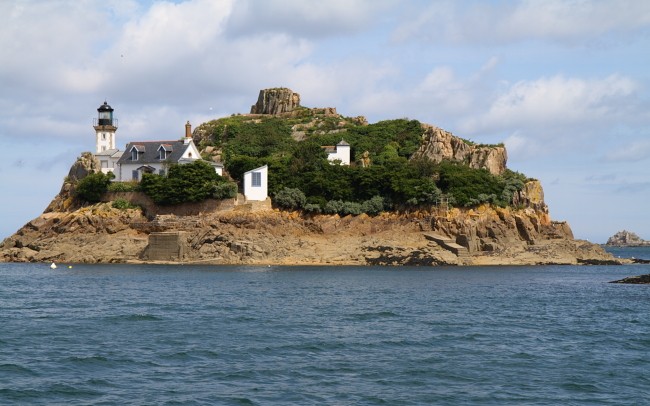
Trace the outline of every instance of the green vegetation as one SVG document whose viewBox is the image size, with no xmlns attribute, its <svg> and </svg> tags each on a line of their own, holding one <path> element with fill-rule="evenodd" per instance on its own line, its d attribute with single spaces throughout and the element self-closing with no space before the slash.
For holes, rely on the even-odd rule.
<svg viewBox="0 0 650 406">
<path fill-rule="evenodd" d="M 358 214 L 363 213 L 375 214 L 387 209 L 404 209 L 435 204 L 444 196 L 455 206 L 472 206 L 487 202 L 501 206 L 510 205 L 515 192 L 522 189 L 526 177 L 510 170 L 497 177 L 484 170 L 472 169 L 464 165 L 447 162 L 435 164 L 427 160 L 409 160 L 422 143 L 423 128 L 417 120 L 401 119 L 382 121 L 375 124 L 361 125 L 357 121 L 343 117 L 314 114 L 311 109 L 301 108 L 290 117 L 231 116 L 203 124 L 207 136 L 203 146 L 211 145 L 221 150 L 226 169 L 232 178 L 241 183 L 245 172 L 263 165 L 269 165 L 269 193 L 277 207 L 314 213 Z M 354 164 L 347 166 L 329 163 L 322 146 L 335 145 L 343 139 L 350 144 Z M 367 150 L 371 163 L 369 167 L 362 167 L 361 158 Z M 301 133 L 302 141 L 292 139 L 292 128 Z"/>
<path fill-rule="evenodd" d="M 155 203 L 163 205 L 171 205 L 189 202 L 196 202 L 211 198 L 217 198 L 234 197 L 236 192 L 236 185 L 228 186 L 228 181 L 216 173 L 209 163 L 198 160 L 192 163 L 181 165 L 174 164 L 169 167 L 167 177 L 155 174 L 144 174 L 140 183 L 140 189 L 151 198 Z"/>
<path fill-rule="evenodd" d="M 100 201 L 102 196 L 108 189 L 108 187 L 114 177 L 112 173 L 105 174 L 101 172 L 89 174 L 78 182 L 75 188 L 75 195 L 77 199 L 91 203 L 96 203 Z"/>
<path fill-rule="evenodd" d="M 112 182 L 108 185 L 107 192 L 134 192 L 139 191 L 139 183 L 135 181 L 129 181 L 127 182 Z"/>
<path fill-rule="evenodd" d="M 112 207 L 120 210 L 135 209 L 139 209 L 140 207 L 136 205 L 133 204 L 127 200 L 125 199 L 119 198 L 115 200 L 114 200 L 111 205 Z"/>
</svg>

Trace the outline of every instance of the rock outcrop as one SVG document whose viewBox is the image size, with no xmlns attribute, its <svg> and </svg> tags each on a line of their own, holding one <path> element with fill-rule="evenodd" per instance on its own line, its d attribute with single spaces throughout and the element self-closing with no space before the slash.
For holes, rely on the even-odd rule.
<svg viewBox="0 0 650 406">
<path fill-rule="evenodd" d="M 629 277 L 623 278 L 623 279 L 610 282 L 610 283 L 631 284 L 650 284 L 650 274 L 647 274 L 643 275 Z"/>
<path fill-rule="evenodd" d="M 446 160 L 463 163 L 474 169 L 485 169 L 493 174 L 498 175 L 504 172 L 506 168 L 507 156 L 505 147 L 501 146 L 491 146 L 471 144 L 447 131 L 440 128 L 428 125 L 423 125 L 424 130 L 423 137 L 423 143 L 419 149 L 413 154 L 412 159 L 426 158 L 434 162 L 439 162 Z"/>
<path fill-rule="evenodd" d="M 80 180 L 90 174 L 100 172 L 101 168 L 99 160 L 90 152 L 83 152 L 71 167 L 67 176 L 64 180 L 63 184 L 59 193 L 48 206 L 45 210 L 44 213 L 55 212 L 66 212 L 78 208 L 79 206 L 73 197 L 74 193 L 74 185 Z"/>
<path fill-rule="evenodd" d="M 598 245 L 574 239 L 567 223 L 550 222 L 545 214 L 529 208 L 521 210 L 504 209 L 482 206 L 476 209 L 454 209 L 439 213 L 421 212 L 408 214 L 384 213 L 375 217 L 326 215 L 304 216 L 299 213 L 266 209 L 254 212 L 226 210 L 183 216 L 171 214 L 147 218 L 138 210 L 120 210 L 112 208 L 110 203 L 100 203 L 73 211 L 46 213 L 27 224 L 0 244 L 0 261 L 31 262 L 79 262 L 84 263 L 143 262 L 162 257 L 153 255 L 152 238 L 166 232 L 173 233 L 178 240 L 178 247 L 166 261 L 187 263 L 307 265 L 492 265 L 628 263 L 621 259 L 615 259 Z M 432 234 L 442 236 L 443 243 L 437 243 Z"/>
<path fill-rule="evenodd" d="M 273 88 L 260 90 L 257 103 L 251 107 L 250 114 L 265 114 L 276 115 L 293 111 L 300 106 L 300 95 L 287 88 Z"/>
<path fill-rule="evenodd" d="M 611 246 L 627 247 L 650 246 L 650 241 L 644 240 L 640 238 L 637 234 L 624 230 L 618 232 L 609 238 L 606 245 Z"/>
</svg>

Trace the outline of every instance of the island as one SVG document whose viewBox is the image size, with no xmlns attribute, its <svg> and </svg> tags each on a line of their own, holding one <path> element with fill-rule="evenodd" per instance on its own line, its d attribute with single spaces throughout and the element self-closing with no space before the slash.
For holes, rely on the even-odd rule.
<svg viewBox="0 0 650 406">
<path fill-rule="evenodd" d="M 609 246 L 622 247 L 650 247 L 650 241 L 645 240 L 641 239 L 638 235 L 631 231 L 623 230 L 618 232 L 609 238 L 605 245 Z"/>
<path fill-rule="evenodd" d="M 540 181 L 507 168 L 507 153 L 504 144 L 486 145 L 463 139 L 439 127 L 408 119 L 389 120 L 371 124 L 362 116 L 345 117 L 332 107 L 310 108 L 300 105 L 300 95 L 287 88 L 262 89 L 250 113 L 232 115 L 203 123 L 192 131 L 190 123 L 167 141 L 128 141 L 125 152 L 115 148 L 117 127 L 114 109 L 104 101 L 94 122 L 96 151 L 82 153 L 65 177 L 61 190 L 40 216 L 32 220 L 0 243 L 0 261 L 87 263 L 167 263 L 287 265 L 430 265 L 625 264 L 630 260 L 613 257 L 597 244 L 575 238 L 568 222 L 551 220 Z"/>
</svg>

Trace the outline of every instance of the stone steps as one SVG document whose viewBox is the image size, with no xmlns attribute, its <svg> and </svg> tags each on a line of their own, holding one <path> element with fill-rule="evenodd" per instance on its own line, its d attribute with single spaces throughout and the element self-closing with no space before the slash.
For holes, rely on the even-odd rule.
<svg viewBox="0 0 650 406">
<path fill-rule="evenodd" d="M 425 238 L 436 243 L 443 248 L 455 254 L 458 258 L 462 259 L 466 259 L 470 258 L 470 254 L 466 247 L 463 246 L 456 243 L 454 239 L 437 234 L 433 233 L 424 233 Z"/>
</svg>

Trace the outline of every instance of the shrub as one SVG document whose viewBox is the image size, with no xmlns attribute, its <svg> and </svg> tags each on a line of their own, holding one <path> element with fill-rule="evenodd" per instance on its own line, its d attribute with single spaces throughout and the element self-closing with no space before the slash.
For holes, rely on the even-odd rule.
<svg viewBox="0 0 650 406">
<path fill-rule="evenodd" d="M 127 200 L 126 199 L 118 198 L 112 202 L 111 206 L 114 208 L 122 210 L 139 208 L 139 206 L 133 204 Z"/>
<path fill-rule="evenodd" d="M 211 165 L 204 161 L 197 160 L 191 163 L 182 165 L 174 164 L 170 166 L 167 177 L 154 174 L 144 174 L 140 183 L 141 190 L 150 197 L 158 204 L 167 205 L 181 204 L 187 202 L 197 202 L 213 196 L 215 191 L 214 186 L 225 182 L 225 180 L 215 172 Z"/>
<path fill-rule="evenodd" d="M 380 213 L 384 210 L 384 199 L 380 196 L 376 196 L 372 198 L 363 202 L 361 208 L 362 212 L 366 213 L 370 215 L 376 215 Z"/>
<path fill-rule="evenodd" d="M 95 203 L 100 201 L 102 196 L 107 190 L 110 183 L 114 176 L 112 173 L 105 174 L 101 172 L 89 174 L 78 182 L 75 189 L 76 196 L 77 198 L 90 203 Z"/>
<path fill-rule="evenodd" d="M 305 211 L 312 214 L 320 214 L 322 210 L 320 205 L 312 203 L 306 203 L 303 209 Z"/>
<path fill-rule="evenodd" d="M 329 200 L 325 206 L 323 211 L 327 214 L 336 214 L 342 211 L 343 206 L 344 202 L 340 200 Z"/>
<path fill-rule="evenodd" d="M 354 202 L 344 202 L 339 214 L 344 215 L 358 215 L 362 213 L 362 206 L 360 203 Z"/>
<path fill-rule="evenodd" d="M 112 182 L 108 185 L 108 189 L 106 189 L 110 192 L 134 192 L 139 190 L 139 184 L 136 182 L 133 181 L 129 182 Z"/>
<path fill-rule="evenodd" d="M 223 199 L 232 198 L 236 197 L 238 189 L 236 184 L 232 182 L 223 182 L 225 183 L 220 183 L 213 186 L 212 197 L 216 199 Z"/>
<path fill-rule="evenodd" d="M 285 188 L 277 192 L 273 200 L 276 205 L 283 208 L 295 210 L 303 208 L 306 202 L 306 197 L 304 193 L 300 190 L 296 188 Z"/>
</svg>

